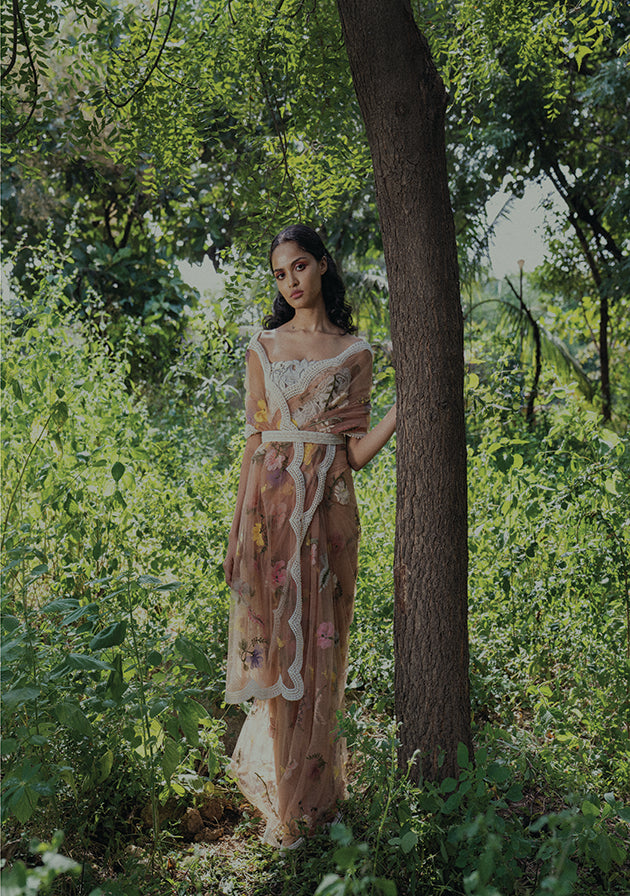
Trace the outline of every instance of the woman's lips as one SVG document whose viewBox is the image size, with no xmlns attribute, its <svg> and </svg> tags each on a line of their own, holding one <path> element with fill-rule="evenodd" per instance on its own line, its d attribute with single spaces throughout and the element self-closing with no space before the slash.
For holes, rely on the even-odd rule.
<svg viewBox="0 0 630 896">
<path fill-rule="evenodd" d="M 303 291 L 297 291 L 291 292 L 291 299 L 296 299 L 302 296 L 303 295 Z"/>
</svg>

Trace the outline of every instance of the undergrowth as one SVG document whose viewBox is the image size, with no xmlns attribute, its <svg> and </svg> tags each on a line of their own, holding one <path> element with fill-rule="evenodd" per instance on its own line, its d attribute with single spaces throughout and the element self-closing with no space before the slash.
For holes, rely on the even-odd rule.
<svg viewBox="0 0 630 896">
<path fill-rule="evenodd" d="M 363 531 L 344 728 L 351 747 L 350 790 L 341 821 L 311 837 L 301 851 L 280 856 L 257 842 L 259 824 L 225 776 L 226 758 L 243 715 L 222 704 L 228 597 L 221 570 L 242 445 L 239 397 L 244 341 L 226 321 L 199 320 L 162 389 L 131 387 L 127 356 L 108 343 L 98 319 L 77 321 L 63 307 L 63 281 L 53 256 L 43 253 L 37 298 L 27 312 L 18 305 L 3 311 L 2 759 L 3 893 L 133 894 L 386 894 L 621 894 L 628 890 L 630 743 L 629 441 L 620 428 L 604 428 L 593 410 L 549 379 L 534 427 L 519 412 L 521 382 L 507 348 L 478 334 L 484 365 L 476 364 L 467 382 L 470 489 L 470 630 L 474 757 L 459 749 L 460 778 L 417 782 L 414 769 L 398 769 L 392 636 L 395 449 L 389 445 L 356 480 Z M 377 354 L 375 418 L 391 402 L 394 377 L 385 357 Z M 185 822 L 204 810 L 201 840 L 195 842 Z"/>
</svg>

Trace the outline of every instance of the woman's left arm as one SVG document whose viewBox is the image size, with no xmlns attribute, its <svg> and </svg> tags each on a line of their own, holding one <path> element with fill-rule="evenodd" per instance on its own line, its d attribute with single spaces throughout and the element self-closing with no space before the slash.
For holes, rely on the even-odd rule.
<svg viewBox="0 0 630 896">
<path fill-rule="evenodd" d="M 394 404 L 378 424 L 360 439 L 351 437 L 347 438 L 347 452 L 349 464 L 353 470 L 359 470 L 367 464 L 389 440 L 396 428 L 396 404 Z"/>
</svg>

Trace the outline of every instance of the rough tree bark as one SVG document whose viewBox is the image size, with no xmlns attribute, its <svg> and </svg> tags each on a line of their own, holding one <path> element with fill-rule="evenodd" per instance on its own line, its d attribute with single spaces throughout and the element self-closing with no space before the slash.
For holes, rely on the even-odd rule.
<svg viewBox="0 0 630 896">
<path fill-rule="evenodd" d="M 447 182 L 444 126 L 446 93 L 423 35 L 417 29 L 408 0 L 337 0 L 345 44 L 371 151 L 390 292 L 391 323 L 398 396 L 398 481 L 394 624 L 396 713 L 401 725 L 400 762 L 407 763 L 418 749 L 422 760 L 414 765 L 413 774 L 436 778 L 457 774 L 457 744 L 471 745 L 468 670 L 467 596 L 467 510 L 466 455 L 463 400 L 463 330 L 454 226 Z M 438 756 L 442 750 L 446 757 L 441 768 Z"/>
</svg>

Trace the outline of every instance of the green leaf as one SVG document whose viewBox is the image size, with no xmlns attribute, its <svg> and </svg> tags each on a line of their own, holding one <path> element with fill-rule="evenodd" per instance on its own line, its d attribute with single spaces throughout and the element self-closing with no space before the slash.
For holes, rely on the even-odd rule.
<svg viewBox="0 0 630 896">
<path fill-rule="evenodd" d="M 446 777 L 442 782 L 440 788 L 441 792 L 445 794 L 454 792 L 457 787 L 457 780 L 451 777 Z"/>
<path fill-rule="evenodd" d="M 127 507 L 127 503 L 123 497 L 120 491 L 116 490 L 113 495 L 113 499 L 114 503 L 120 504 L 123 509 Z"/>
<path fill-rule="evenodd" d="M 199 740 L 198 722 L 200 717 L 205 714 L 203 709 L 194 701 L 185 698 L 179 702 L 177 712 L 179 724 L 188 743 L 193 746 L 198 746 Z"/>
<path fill-rule="evenodd" d="M 169 737 L 165 737 L 161 763 L 164 776 L 167 784 L 178 767 L 180 758 L 179 751 L 179 747 L 175 740 Z"/>
<path fill-rule="evenodd" d="M 48 564 L 44 563 L 43 564 L 39 564 L 29 571 L 29 582 L 33 582 L 42 576 L 48 574 L 49 570 Z"/>
<path fill-rule="evenodd" d="M 621 440 L 618 434 L 613 430 L 603 428 L 599 435 L 600 440 L 605 444 L 611 449 L 613 449 L 620 444 Z"/>
<path fill-rule="evenodd" d="M 127 687 L 124 678 L 122 664 L 122 656 L 119 652 L 114 658 L 111 671 L 107 681 L 106 690 L 107 695 L 111 697 L 115 702 L 119 702 Z"/>
<path fill-rule="evenodd" d="M 585 56 L 593 52 L 592 48 L 585 46 L 578 46 L 575 52 L 574 56 L 578 70 L 580 69 Z"/>
<path fill-rule="evenodd" d="M 113 751 L 108 749 L 95 763 L 94 772 L 94 783 L 98 785 L 108 778 L 112 770 L 114 759 Z"/>
<path fill-rule="evenodd" d="M 162 580 L 154 575 L 147 574 L 143 574 L 138 577 L 137 582 L 143 587 L 151 589 L 157 589 L 157 585 L 158 586 L 162 585 Z"/>
<path fill-rule="evenodd" d="M 50 421 L 50 425 L 58 430 L 63 427 L 67 421 L 68 417 L 68 408 L 66 402 L 62 401 L 57 401 L 53 406 Z"/>
<path fill-rule="evenodd" d="M 549 815 L 543 815 L 531 824 L 529 826 L 529 830 L 533 833 L 537 833 L 543 829 L 549 822 Z"/>
<path fill-rule="evenodd" d="M 342 846 L 336 849 L 333 856 L 335 862 L 341 870 L 346 871 L 354 866 L 359 855 L 359 847 L 365 844 L 352 843 L 346 846 Z"/>
<path fill-rule="evenodd" d="M 15 816 L 22 825 L 29 820 L 36 808 L 39 798 L 39 794 L 28 782 L 20 785 L 13 791 L 6 807 L 9 813 Z"/>
<path fill-rule="evenodd" d="M 598 806 L 586 799 L 582 801 L 581 809 L 582 813 L 586 816 L 592 816 L 596 817 L 600 815 L 600 809 Z"/>
<path fill-rule="evenodd" d="M 326 874 L 315 891 L 315 896 L 344 896 L 346 891 L 344 882 L 337 874 Z"/>
<path fill-rule="evenodd" d="M 460 806 L 462 801 L 463 795 L 461 791 L 457 790 L 450 795 L 445 802 L 441 811 L 446 814 L 456 811 Z"/>
<path fill-rule="evenodd" d="M 457 760 L 458 766 L 462 769 L 468 768 L 469 764 L 469 754 L 468 749 L 465 744 L 459 741 L 457 748 Z"/>
<path fill-rule="evenodd" d="M 125 471 L 125 466 L 119 461 L 114 463 L 111 469 L 111 474 L 115 482 L 119 482 L 123 475 Z"/>
<path fill-rule="evenodd" d="M 89 645 L 92 650 L 97 650 L 119 645 L 123 643 L 126 634 L 127 620 L 121 620 L 111 624 L 92 638 Z"/>
<path fill-rule="evenodd" d="M 330 829 L 330 836 L 333 841 L 342 845 L 347 845 L 353 840 L 353 833 L 351 828 L 341 822 L 333 822 Z"/>
<path fill-rule="evenodd" d="M 73 610 L 79 607 L 79 600 L 75 598 L 61 598 L 52 601 L 42 607 L 42 612 L 46 614 L 53 613 L 65 613 L 71 610 Z"/>
<path fill-rule="evenodd" d="M 160 584 L 153 590 L 164 592 L 168 592 L 177 590 L 183 587 L 181 582 L 175 581 Z"/>
<path fill-rule="evenodd" d="M 185 660 L 192 663 L 198 671 L 210 675 L 212 674 L 213 669 L 204 652 L 195 644 L 182 636 L 179 636 L 175 642 L 175 647 Z"/>
<path fill-rule="evenodd" d="M 16 379 L 13 379 L 11 383 L 14 395 L 17 401 L 23 402 L 23 393 L 20 382 Z"/>
<path fill-rule="evenodd" d="M 504 798 L 512 802 L 516 802 L 523 799 L 523 795 L 522 788 L 520 784 L 513 784 L 507 791 Z"/>
<path fill-rule="evenodd" d="M 111 670 L 111 665 L 93 657 L 85 655 L 70 653 L 65 659 L 53 672 L 58 674 L 69 669 L 71 670 L 92 671 Z"/>
<path fill-rule="evenodd" d="M 8 708 L 13 708 L 21 704 L 33 701 L 40 695 L 40 689 L 35 687 L 24 687 L 11 690 L 2 695 L 1 700 Z"/>
<path fill-rule="evenodd" d="M 2 615 L 1 622 L 2 628 L 7 632 L 12 632 L 16 629 L 20 627 L 20 622 L 18 617 L 12 615 L 7 613 Z"/>
<path fill-rule="evenodd" d="M 410 853 L 416 846 L 418 842 L 418 838 L 417 834 L 413 831 L 407 831 L 400 839 L 400 847 L 403 853 L 406 854 Z"/>
<path fill-rule="evenodd" d="M 491 781 L 500 784 L 505 783 L 510 778 L 511 774 L 509 768 L 494 761 L 489 767 L 487 773 L 487 778 Z"/>
<path fill-rule="evenodd" d="M 92 727 L 90 722 L 80 707 L 79 704 L 73 701 L 68 700 L 55 706 L 55 714 L 58 720 L 63 726 L 80 734 L 88 736 L 92 735 Z"/>
<path fill-rule="evenodd" d="M 27 870 L 23 862 L 17 860 L 13 865 L 9 871 L 5 868 L 1 871 L 0 882 L 0 890 L 4 896 L 24 896 L 28 891 L 27 887 L 28 883 Z"/>
</svg>

